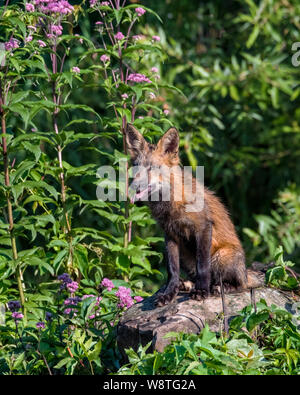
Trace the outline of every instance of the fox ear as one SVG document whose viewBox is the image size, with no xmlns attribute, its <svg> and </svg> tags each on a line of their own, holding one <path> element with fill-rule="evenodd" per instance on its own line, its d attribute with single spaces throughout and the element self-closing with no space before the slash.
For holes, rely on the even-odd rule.
<svg viewBox="0 0 300 395">
<path fill-rule="evenodd" d="M 158 149 L 164 154 L 171 154 L 172 156 L 176 156 L 178 155 L 179 143 L 179 134 L 176 128 L 172 127 L 167 131 L 159 141 L 157 145 Z"/>
<path fill-rule="evenodd" d="M 127 147 L 132 160 L 136 160 L 137 157 L 148 148 L 148 144 L 142 135 L 133 125 L 128 123 L 125 132 Z"/>
</svg>

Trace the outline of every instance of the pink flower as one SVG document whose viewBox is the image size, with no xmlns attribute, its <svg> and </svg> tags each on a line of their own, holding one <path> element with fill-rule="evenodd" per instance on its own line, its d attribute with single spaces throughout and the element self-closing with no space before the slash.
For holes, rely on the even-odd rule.
<svg viewBox="0 0 300 395">
<path fill-rule="evenodd" d="M 155 94 L 152 92 L 150 92 L 149 95 L 150 99 L 152 99 L 152 100 L 156 98 Z"/>
<path fill-rule="evenodd" d="M 126 94 L 122 94 L 121 96 L 124 100 L 128 98 L 128 94 L 124 93 Z"/>
<path fill-rule="evenodd" d="M 153 73 L 157 73 L 159 71 L 157 67 L 152 67 L 151 70 Z"/>
<path fill-rule="evenodd" d="M 61 25 L 51 25 L 50 28 L 50 34 L 57 36 L 63 35 L 62 34 L 63 29 Z"/>
<path fill-rule="evenodd" d="M 18 320 L 24 318 L 24 315 L 21 313 L 17 312 L 13 312 L 12 315 L 12 317 L 16 320 Z"/>
<path fill-rule="evenodd" d="M 140 302 L 144 300 L 143 299 L 141 296 L 135 296 L 134 299 L 136 302 Z"/>
<path fill-rule="evenodd" d="M 105 63 L 110 60 L 110 57 L 105 54 L 103 54 L 102 56 L 101 54 L 100 60 L 104 63 Z"/>
<path fill-rule="evenodd" d="M 131 289 L 123 286 L 120 286 L 117 292 L 116 291 L 116 295 L 119 299 L 119 302 L 117 306 L 123 308 L 127 308 L 131 307 L 134 303 L 132 298 L 131 297 Z"/>
<path fill-rule="evenodd" d="M 99 21 L 98 21 L 94 24 L 99 25 L 103 25 L 103 22 Z"/>
<path fill-rule="evenodd" d="M 163 111 L 165 115 L 167 115 L 171 112 L 170 111 L 166 109 Z"/>
<path fill-rule="evenodd" d="M 107 278 L 103 278 L 103 279 L 101 283 L 102 286 L 106 288 L 107 288 L 108 291 L 110 291 L 115 287 L 112 281 Z"/>
<path fill-rule="evenodd" d="M 109 2 L 105 1 L 104 1 L 100 3 L 101 6 L 105 6 L 109 7 Z"/>
<path fill-rule="evenodd" d="M 90 0 L 90 7 L 93 7 L 97 4 L 98 0 Z"/>
<path fill-rule="evenodd" d="M 76 309 L 72 308 L 68 308 L 64 310 L 63 313 L 67 315 L 71 314 L 73 311 L 75 317 L 77 314 L 75 314 L 79 311 Z"/>
<path fill-rule="evenodd" d="M 79 286 L 77 282 L 76 281 L 72 281 L 72 282 L 67 284 L 66 286 L 69 292 L 74 293 L 76 292 Z"/>
<path fill-rule="evenodd" d="M 36 30 L 37 30 L 35 26 L 30 25 L 29 24 L 28 29 L 33 31 L 36 32 Z"/>
<path fill-rule="evenodd" d="M 122 32 L 119 32 L 114 36 L 116 40 L 120 40 L 124 39 L 125 36 L 124 36 Z"/>
<path fill-rule="evenodd" d="M 76 66 L 75 66 L 73 67 L 72 68 L 72 72 L 76 73 L 77 74 L 81 73 L 80 72 L 80 68 Z"/>
<path fill-rule="evenodd" d="M 44 41 L 40 40 L 37 41 L 40 47 L 43 48 L 41 47 L 46 47 L 46 43 Z"/>
<path fill-rule="evenodd" d="M 145 82 L 150 83 L 152 82 L 149 78 L 142 74 L 138 73 L 131 73 L 128 77 L 128 81 L 132 81 L 138 83 Z"/>
<path fill-rule="evenodd" d="M 153 37 L 152 35 L 152 39 L 155 41 L 159 42 L 161 40 L 159 36 L 154 35 Z"/>
<path fill-rule="evenodd" d="M 136 10 L 135 11 L 139 17 L 143 15 L 146 11 L 147 10 L 142 9 L 144 8 L 138 7 L 134 9 Z"/>
<path fill-rule="evenodd" d="M 36 328 L 39 329 L 45 329 L 45 323 L 41 321 L 42 322 L 38 322 L 36 325 Z"/>
<path fill-rule="evenodd" d="M 73 12 L 74 8 L 67 0 L 35 0 L 35 5 L 38 9 L 38 11 L 39 11 L 46 14 L 54 14 L 67 15 Z"/>
<path fill-rule="evenodd" d="M 66 305 L 77 305 L 81 300 L 81 298 L 79 297 L 70 297 L 66 299 L 65 298 L 64 303 Z"/>
<path fill-rule="evenodd" d="M 29 42 L 32 41 L 33 37 L 30 35 L 25 38 L 25 42 Z"/>
<path fill-rule="evenodd" d="M 138 40 L 142 39 L 142 36 L 140 35 L 133 35 L 132 38 L 137 41 Z"/>
<path fill-rule="evenodd" d="M 17 40 L 13 38 L 12 37 L 9 41 L 4 44 L 5 48 L 5 50 L 9 51 L 10 50 L 15 49 L 19 47 L 19 43 L 18 40 Z"/>
<path fill-rule="evenodd" d="M 35 8 L 33 4 L 29 3 L 26 3 L 25 6 L 26 11 L 30 12 L 34 12 Z"/>
</svg>

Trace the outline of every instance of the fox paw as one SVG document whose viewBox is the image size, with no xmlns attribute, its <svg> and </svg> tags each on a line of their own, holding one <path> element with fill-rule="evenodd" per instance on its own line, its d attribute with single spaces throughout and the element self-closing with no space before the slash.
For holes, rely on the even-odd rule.
<svg viewBox="0 0 300 395">
<path fill-rule="evenodd" d="M 159 307 L 161 307 L 170 303 L 174 300 L 178 293 L 178 289 L 177 289 L 173 291 L 172 292 L 159 294 L 157 296 L 156 305 Z"/>
<path fill-rule="evenodd" d="M 205 290 L 200 290 L 194 289 L 190 292 L 190 296 L 193 300 L 202 301 L 208 297 L 209 296 L 209 292 Z"/>
</svg>

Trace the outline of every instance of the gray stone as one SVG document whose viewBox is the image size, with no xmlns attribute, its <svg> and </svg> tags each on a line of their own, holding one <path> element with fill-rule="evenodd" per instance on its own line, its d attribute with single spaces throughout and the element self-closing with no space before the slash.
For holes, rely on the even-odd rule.
<svg viewBox="0 0 300 395">
<path fill-rule="evenodd" d="M 151 341 L 152 343 L 152 349 L 162 352 L 166 345 L 170 343 L 170 338 L 165 339 L 164 336 L 169 332 L 199 333 L 206 323 L 207 323 L 212 331 L 219 332 L 224 329 L 224 317 L 221 297 L 213 296 L 209 297 L 203 301 L 197 301 L 190 299 L 187 293 L 180 293 L 177 297 L 171 304 L 161 307 L 155 307 L 156 294 L 136 304 L 126 311 L 119 321 L 117 340 L 119 349 L 125 358 L 125 354 L 124 350 L 131 347 L 136 350 L 139 344 L 145 345 Z M 255 288 L 255 299 L 257 303 L 263 297 L 269 306 L 273 304 L 281 308 L 285 308 L 292 313 L 296 313 L 295 304 L 300 298 L 291 293 L 268 287 Z M 225 300 L 227 309 L 226 314 L 229 320 L 247 305 L 251 304 L 251 298 L 250 291 L 248 290 L 239 293 L 225 294 Z"/>
</svg>

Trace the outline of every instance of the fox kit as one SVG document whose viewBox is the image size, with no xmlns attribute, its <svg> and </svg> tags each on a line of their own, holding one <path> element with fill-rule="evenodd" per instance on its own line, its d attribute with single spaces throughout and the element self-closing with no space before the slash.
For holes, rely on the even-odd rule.
<svg viewBox="0 0 300 395">
<path fill-rule="evenodd" d="M 193 201 L 188 195 L 192 193 L 195 188 L 197 182 L 194 177 L 191 182 L 192 187 L 185 187 L 181 199 L 175 199 L 175 192 L 182 187 L 183 171 L 179 164 L 179 134 L 175 128 L 170 128 L 159 141 L 156 145 L 148 143 L 139 131 L 128 123 L 125 134 L 128 150 L 134 166 L 138 168 L 131 186 L 135 191 L 135 200 L 147 200 L 153 215 L 165 232 L 168 280 L 166 285 L 158 292 L 157 303 L 159 307 L 171 302 L 183 287 L 183 282 L 180 278 L 180 267 L 184 270 L 189 280 L 193 282 L 194 286 L 190 294 L 193 299 L 201 300 L 212 294 L 218 294 L 220 289 L 220 276 L 226 291 L 238 290 L 249 287 L 244 252 L 231 220 L 226 209 L 214 193 L 202 186 L 203 196 L 201 209 L 188 210 Z M 170 190 L 169 199 L 162 199 L 165 183 L 162 171 L 157 171 L 162 168 L 172 170 L 169 178 L 168 185 Z M 153 199 L 155 193 L 157 198 Z"/>
</svg>

